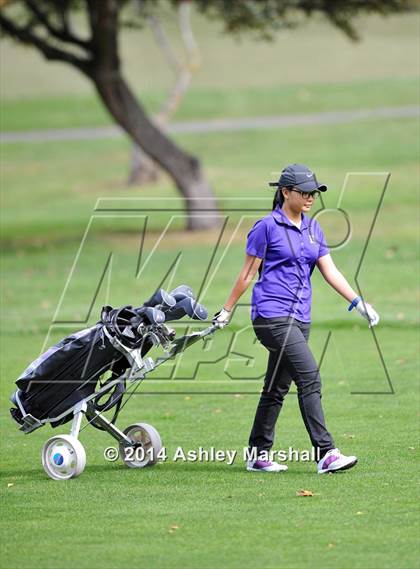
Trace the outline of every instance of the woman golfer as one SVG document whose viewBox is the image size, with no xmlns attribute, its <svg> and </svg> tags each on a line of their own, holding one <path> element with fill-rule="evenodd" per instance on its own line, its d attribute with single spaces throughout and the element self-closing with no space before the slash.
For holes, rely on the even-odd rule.
<svg viewBox="0 0 420 569">
<path fill-rule="evenodd" d="M 321 380 L 316 362 L 308 346 L 311 315 L 311 275 L 316 264 L 327 283 L 350 303 L 349 310 L 355 309 L 374 327 L 380 318 L 373 308 L 357 295 L 333 262 L 322 231 L 318 223 L 306 216 L 318 196 L 328 188 L 324 185 L 319 184 L 313 172 L 306 166 L 299 164 L 291 164 L 282 171 L 279 181 L 269 185 L 277 187 L 274 199 L 272 212 L 256 222 L 248 235 L 245 264 L 223 308 L 214 316 L 213 323 L 222 328 L 229 323 L 233 307 L 248 287 L 258 270 L 259 277 L 253 288 L 251 316 L 255 333 L 260 342 L 269 350 L 268 364 L 262 392 L 249 439 L 249 448 L 255 452 L 256 459 L 247 462 L 247 470 L 254 471 L 276 472 L 286 470 L 287 466 L 269 460 L 269 452 L 273 444 L 276 422 L 292 380 L 296 383 L 301 414 L 312 444 L 318 454 L 318 474 L 348 469 L 357 463 L 356 456 L 345 456 L 336 447 L 332 437 L 326 426 L 321 401 Z"/>
</svg>

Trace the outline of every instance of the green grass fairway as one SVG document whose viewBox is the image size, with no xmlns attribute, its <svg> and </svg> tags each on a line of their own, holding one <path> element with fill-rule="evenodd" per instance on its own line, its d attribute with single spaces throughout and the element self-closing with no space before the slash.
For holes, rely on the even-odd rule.
<svg viewBox="0 0 420 569">
<path fill-rule="evenodd" d="M 328 355 L 329 373 L 324 374 L 326 413 L 342 449 L 356 453 L 361 463 L 353 470 L 336 476 L 317 476 L 311 463 L 290 463 L 288 472 L 278 475 L 264 475 L 245 472 L 242 464 L 166 462 L 153 468 L 139 471 L 128 469 L 120 463 L 106 463 L 101 453 L 113 440 L 91 429 L 83 432 L 80 438 L 87 450 L 88 465 L 81 478 L 61 484 L 47 479 L 40 466 L 40 447 L 51 433 L 45 429 L 25 438 L 7 420 L 3 420 L 2 535 L 4 567 L 61 567 L 106 568 L 125 567 L 134 563 L 150 568 L 185 567 L 271 567 L 304 568 L 314 566 L 349 568 L 416 568 L 418 563 L 417 547 L 418 527 L 416 458 L 418 447 L 414 369 L 407 363 L 416 355 L 409 345 L 416 339 L 413 330 L 385 326 L 378 332 L 382 343 L 389 348 L 386 353 L 397 391 L 395 396 L 353 396 L 349 394 L 350 385 L 337 383 L 334 368 L 340 363 L 336 356 Z M 124 425 L 141 420 L 155 425 L 161 432 L 170 457 L 179 445 L 187 449 L 214 446 L 221 449 L 240 449 L 245 444 L 257 396 L 138 396 L 123 411 L 119 424 Z M 290 394 L 279 428 L 278 447 L 307 448 L 307 440 L 300 421 L 296 397 Z M 362 358 L 371 369 L 365 382 L 371 382 L 377 370 L 372 353 Z M 350 328 L 338 340 L 341 351 L 353 346 Z M 311 489 L 315 495 L 310 498 L 296 497 L 298 489 Z M 360 341 L 371 342 L 369 334 L 365 329 L 359 336 Z M 313 336 L 325 334 L 325 329 L 314 327 Z M 355 366 L 351 380 L 361 370 L 363 366 Z M 216 342 L 224 343 L 221 333 Z"/>
</svg>

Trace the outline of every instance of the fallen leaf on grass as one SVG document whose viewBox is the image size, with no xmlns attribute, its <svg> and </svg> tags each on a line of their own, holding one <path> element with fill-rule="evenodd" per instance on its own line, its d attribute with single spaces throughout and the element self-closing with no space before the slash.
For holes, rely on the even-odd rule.
<svg viewBox="0 0 420 569">
<path fill-rule="evenodd" d="M 314 496 L 314 494 L 313 492 L 309 490 L 302 489 L 296 492 L 297 496 L 304 497 L 310 497 Z"/>
<path fill-rule="evenodd" d="M 363 515 L 363 512 L 359 511 L 355 513 L 357 514 L 355 515 Z"/>
<path fill-rule="evenodd" d="M 330 548 L 330 549 L 335 547 L 335 544 L 333 543 L 329 543 L 327 547 Z"/>
<path fill-rule="evenodd" d="M 385 258 L 390 259 L 394 258 L 397 251 L 397 248 L 393 246 L 386 250 L 385 254 Z"/>
<path fill-rule="evenodd" d="M 177 530 L 178 530 L 180 526 L 179 526 L 175 524 L 174 524 L 170 526 L 169 533 L 173 533 Z"/>
<path fill-rule="evenodd" d="M 7 486 L 8 488 L 13 486 L 14 484 L 12 483 L 8 483 Z"/>
</svg>

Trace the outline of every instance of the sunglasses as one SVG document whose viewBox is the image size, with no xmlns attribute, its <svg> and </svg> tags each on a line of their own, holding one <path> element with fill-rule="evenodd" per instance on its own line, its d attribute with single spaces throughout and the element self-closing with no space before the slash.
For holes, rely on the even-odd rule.
<svg viewBox="0 0 420 569">
<path fill-rule="evenodd" d="M 302 192 L 298 190 L 291 189 L 288 191 L 292 191 L 298 193 L 302 196 L 303 199 L 307 199 L 311 197 L 315 200 L 316 199 L 319 197 L 321 192 L 319 190 L 315 190 L 311 192 Z"/>
</svg>

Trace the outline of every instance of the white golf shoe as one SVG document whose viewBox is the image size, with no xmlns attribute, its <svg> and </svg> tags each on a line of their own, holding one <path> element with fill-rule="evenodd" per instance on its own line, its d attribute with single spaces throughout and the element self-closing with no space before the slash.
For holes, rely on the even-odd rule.
<svg viewBox="0 0 420 569">
<path fill-rule="evenodd" d="M 288 469 L 288 465 L 280 464 L 276 462 L 261 460 L 252 460 L 247 462 L 247 470 L 256 472 L 260 471 L 267 472 L 276 472 L 285 471 Z"/>
<path fill-rule="evenodd" d="M 327 452 L 322 459 L 318 462 L 317 466 L 318 474 L 321 474 L 346 470 L 353 467 L 357 462 L 357 456 L 346 456 L 342 454 L 339 450 L 335 448 Z"/>
</svg>

